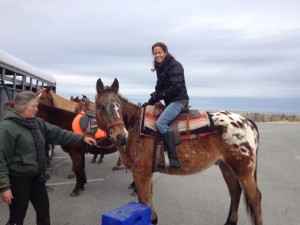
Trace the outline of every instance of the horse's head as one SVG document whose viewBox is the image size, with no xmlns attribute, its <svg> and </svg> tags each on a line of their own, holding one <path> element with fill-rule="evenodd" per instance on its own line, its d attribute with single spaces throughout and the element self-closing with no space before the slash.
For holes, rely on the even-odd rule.
<svg viewBox="0 0 300 225">
<path fill-rule="evenodd" d="M 50 95 L 51 89 L 50 85 L 49 87 L 45 88 L 44 88 L 37 90 L 36 94 L 38 97 L 39 103 L 41 103 L 47 105 L 51 105 L 51 97 Z"/>
<path fill-rule="evenodd" d="M 120 99 L 118 95 L 119 84 L 116 78 L 113 83 L 110 87 L 108 86 L 104 86 L 102 81 L 99 78 L 96 85 L 97 93 L 95 100 L 96 108 L 96 120 L 98 125 L 100 129 L 107 131 L 107 134 L 111 136 L 114 142 L 118 146 L 122 146 L 126 145 L 128 138 L 128 132 L 125 127 L 122 114 L 122 107 Z"/>
<path fill-rule="evenodd" d="M 75 97 L 71 96 L 70 101 L 72 101 L 78 103 L 78 106 L 76 108 L 76 112 L 82 111 L 87 112 L 85 111 L 90 110 L 90 102 L 88 98 L 84 95 L 83 95 L 82 99 L 78 98 L 80 97 L 78 96 L 74 98 Z"/>
</svg>

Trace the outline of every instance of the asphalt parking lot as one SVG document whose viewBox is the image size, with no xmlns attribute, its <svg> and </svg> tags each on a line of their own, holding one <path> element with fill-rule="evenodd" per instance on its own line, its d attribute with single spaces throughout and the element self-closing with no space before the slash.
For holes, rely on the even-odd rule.
<svg viewBox="0 0 300 225">
<path fill-rule="evenodd" d="M 113 172 L 112 167 L 116 164 L 118 157 L 118 152 L 105 156 L 103 164 L 90 164 L 93 155 L 86 155 L 86 168 L 88 183 L 78 197 L 69 196 L 75 185 L 75 180 L 66 179 L 71 166 L 71 161 L 68 155 L 56 146 L 53 160 L 49 172 L 52 178 L 48 181 L 51 212 L 51 225 L 101 225 L 102 214 L 124 205 L 132 201 L 137 201 L 137 197 L 131 196 L 131 191 L 127 187 L 133 181 L 130 171 L 122 170 Z M 300 127 L 300 123 L 257 123 L 261 135 L 258 162 L 258 185 L 262 193 L 262 200 L 263 220 L 265 225 L 300 225 L 300 219 Z M 223 225 L 226 220 L 230 202 L 227 188 L 218 167 L 214 166 L 201 173 L 188 176 L 173 176 L 155 173 L 153 178 L 154 186 L 154 204 L 159 220 L 159 225 Z M 239 212 L 239 219 L 238 224 L 247 225 L 251 223 L 245 212 L 245 205 L 241 201 Z M 8 206 L 0 201 L 0 224 L 6 224 L 8 217 Z M 35 225 L 35 212 L 30 204 L 24 225 Z"/>
</svg>

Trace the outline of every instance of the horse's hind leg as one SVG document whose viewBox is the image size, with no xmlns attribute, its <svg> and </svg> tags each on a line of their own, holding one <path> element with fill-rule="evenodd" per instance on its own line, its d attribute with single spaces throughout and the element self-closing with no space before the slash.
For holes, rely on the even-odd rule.
<svg viewBox="0 0 300 225">
<path fill-rule="evenodd" d="M 248 212 L 251 216 L 255 225 L 261 225 L 263 224 L 262 219 L 261 200 L 261 193 L 258 188 L 256 182 L 256 181 L 253 175 L 249 175 L 247 176 L 243 176 L 240 180 L 242 186 L 245 193 L 245 197 L 246 205 Z"/>
<path fill-rule="evenodd" d="M 99 164 L 103 163 L 104 154 L 101 154 L 99 160 L 96 162 Z"/>
<path fill-rule="evenodd" d="M 231 200 L 230 208 L 227 220 L 225 224 L 226 225 L 235 225 L 237 224 L 238 216 L 238 211 L 240 200 L 242 189 L 235 175 L 229 167 L 222 162 L 220 162 L 219 166 L 221 170 L 224 179 L 227 185 L 229 192 Z"/>
<path fill-rule="evenodd" d="M 96 163 L 97 159 L 97 154 L 94 154 L 92 159 L 90 163 L 93 163 L 91 164 Z"/>
</svg>

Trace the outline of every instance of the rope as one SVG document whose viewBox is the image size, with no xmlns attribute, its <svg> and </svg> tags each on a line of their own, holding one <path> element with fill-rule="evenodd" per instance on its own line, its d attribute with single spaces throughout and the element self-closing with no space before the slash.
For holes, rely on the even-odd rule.
<svg viewBox="0 0 300 225">
<path fill-rule="evenodd" d="M 1 80 L 1 85 L 3 85 L 5 91 L 9 101 L 13 100 L 12 99 L 12 98 L 8 90 L 8 89 L 3 80 Z"/>
</svg>

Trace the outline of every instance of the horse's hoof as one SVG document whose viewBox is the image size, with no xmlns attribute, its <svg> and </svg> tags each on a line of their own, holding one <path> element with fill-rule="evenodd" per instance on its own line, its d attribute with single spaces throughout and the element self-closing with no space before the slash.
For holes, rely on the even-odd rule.
<svg viewBox="0 0 300 225">
<path fill-rule="evenodd" d="M 77 197 L 79 195 L 79 191 L 73 191 L 70 195 L 70 197 Z"/>
<path fill-rule="evenodd" d="M 112 171 L 113 169 L 113 171 L 118 170 L 122 170 L 126 168 L 127 167 L 121 166 L 117 166 L 113 167 Z"/>
<path fill-rule="evenodd" d="M 158 218 L 156 216 L 155 218 L 151 218 L 151 222 L 153 225 L 158 223 Z"/>
<path fill-rule="evenodd" d="M 99 161 L 96 163 L 101 164 L 103 163 L 103 160 L 97 160 Z"/>
<path fill-rule="evenodd" d="M 69 174 L 67 178 L 70 179 L 74 179 L 75 177 L 75 175 L 73 175 Z"/>
<path fill-rule="evenodd" d="M 135 188 L 131 194 L 131 196 L 138 196 L 137 190 Z"/>
<path fill-rule="evenodd" d="M 233 222 L 229 220 L 228 219 L 224 225 L 237 225 L 237 222 Z"/>
<path fill-rule="evenodd" d="M 93 159 L 90 163 L 92 164 L 96 163 L 96 160 Z"/>
</svg>

